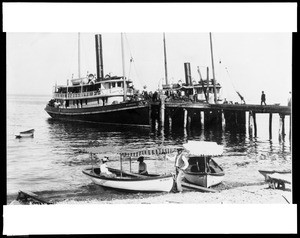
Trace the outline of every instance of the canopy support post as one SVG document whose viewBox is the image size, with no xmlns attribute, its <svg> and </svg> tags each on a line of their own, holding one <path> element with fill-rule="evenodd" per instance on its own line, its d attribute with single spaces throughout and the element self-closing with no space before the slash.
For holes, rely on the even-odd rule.
<svg viewBox="0 0 300 238">
<path fill-rule="evenodd" d="M 92 153 L 90 153 L 90 156 L 92 164 L 92 171 L 94 174 L 94 164 L 92 159 L 93 157 L 92 158 Z"/>
<path fill-rule="evenodd" d="M 120 174 L 121 172 L 120 176 L 122 177 L 122 155 L 120 155 Z"/>
</svg>

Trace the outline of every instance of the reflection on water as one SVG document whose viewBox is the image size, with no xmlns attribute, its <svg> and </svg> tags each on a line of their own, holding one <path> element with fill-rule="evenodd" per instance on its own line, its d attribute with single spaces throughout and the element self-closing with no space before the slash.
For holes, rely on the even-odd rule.
<svg viewBox="0 0 300 238">
<path fill-rule="evenodd" d="M 80 153 L 81 149 L 95 144 L 103 149 L 100 157 L 106 153 L 110 158 L 109 166 L 119 168 L 119 159 L 118 154 L 123 148 L 132 149 L 151 147 L 158 145 L 181 145 L 189 140 L 208 141 L 214 141 L 224 146 L 224 156 L 216 157 L 215 161 L 225 170 L 226 176 L 220 189 L 224 189 L 245 184 L 260 183 L 265 179 L 258 173 L 258 169 L 269 168 L 291 168 L 291 150 L 290 141 L 286 139 L 281 141 L 275 136 L 278 128 L 274 122 L 273 140 L 269 138 L 268 127 L 260 126 L 260 117 L 257 118 L 258 130 L 257 137 L 249 137 L 247 130 L 223 130 L 211 128 L 201 129 L 198 125 L 185 128 L 173 125 L 172 130 L 168 127 L 162 128 L 157 127 L 151 128 L 143 127 L 117 126 L 94 123 L 62 121 L 51 119 L 43 109 L 49 98 L 43 97 L 23 100 L 23 97 L 15 97 L 8 101 L 7 140 L 7 185 L 8 195 L 15 194 L 21 189 L 48 195 L 52 194 L 53 199 L 63 199 L 75 194 L 85 194 L 84 198 L 97 194 L 103 199 L 111 199 L 120 196 L 134 196 L 124 193 L 109 191 L 94 186 L 88 178 L 83 175 L 82 171 L 85 167 L 97 162 L 92 160 L 88 154 Z M 173 161 L 156 160 L 150 156 L 145 159 L 151 172 L 173 172 Z M 35 128 L 35 138 L 21 139 L 15 139 L 14 134 L 22 128 Z M 133 161 L 132 168 L 137 170 L 137 162 Z M 129 163 L 124 163 L 125 170 L 129 168 Z M 288 131 L 288 123 L 285 130 Z M 137 196 L 149 196 L 138 194 Z"/>
</svg>

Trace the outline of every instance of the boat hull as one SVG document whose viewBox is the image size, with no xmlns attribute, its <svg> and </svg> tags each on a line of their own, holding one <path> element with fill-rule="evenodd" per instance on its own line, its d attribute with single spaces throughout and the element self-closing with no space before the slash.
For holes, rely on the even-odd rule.
<svg viewBox="0 0 300 238">
<path fill-rule="evenodd" d="M 184 176 L 187 181 L 193 184 L 208 188 L 216 185 L 221 183 L 223 181 L 225 174 L 223 170 L 213 159 L 204 157 L 202 156 L 189 156 L 189 164 L 188 168 L 184 171 Z"/>
<path fill-rule="evenodd" d="M 34 134 L 32 133 L 21 133 L 16 135 L 15 134 L 16 138 L 29 138 L 34 136 Z"/>
<path fill-rule="evenodd" d="M 281 174 L 283 175 L 287 174 L 291 174 L 291 170 L 257 170 L 265 177 L 265 181 L 268 181 L 269 179 L 269 175 L 277 174 Z"/>
<path fill-rule="evenodd" d="M 112 124 L 135 125 L 150 126 L 149 113 L 149 106 L 147 102 L 141 101 L 136 102 L 132 102 L 112 105 L 93 107 L 81 108 L 72 108 L 68 109 L 64 108 L 57 108 L 46 105 L 45 111 L 53 118 L 58 119 L 68 120 L 85 121 L 103 123 Z"/>
<path fill-rule="evenodd" d="M 184 176 L 187 181 L 193 184 L 199 185 L 203 187 L 210 188 L 208 187 L 214 186 L 219 184 L 223 181 L 225 174 L 223 173 L 218 174 L 208 173 L 202 173 L 196 174 L 188 173 L 184 173 Z"/>
<path fill-rule="evenodd" d="M 162 175 L 147 177 L 148 176 L 138 177 L 132 177 L 126 176 L 126 173 L 123 174 L 123 177 L 119 176 L 112 178 L 108 177 L 104 177 L 94 173 L 92 169 L 87 169 L 82 172 L 94 182 L 94 183 L 104 187 L 131 191 L 148 192 L 170 192 L 173 186 L 174 181 L 172 175 Z M 113 172 L 117 170 L 108 169 Z"/>
<path fill-rule="evenodd" d="M 30 130 L 20 132 L 20 133 L 15 135 L 17 139 L 18 138 L 22 138 L 25 137 L 23 138 L 29 137 L 33 137 L 34 135 L 34 129 L 30 129 Z"/>
</svg>

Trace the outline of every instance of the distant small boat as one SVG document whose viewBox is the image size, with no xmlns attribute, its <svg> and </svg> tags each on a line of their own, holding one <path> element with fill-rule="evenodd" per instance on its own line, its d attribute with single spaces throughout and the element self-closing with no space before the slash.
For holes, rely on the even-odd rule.
<svg viewBox="0 0 300 238">
<path fill-rule="evenodd" d="M 15 135 L 17 139 L 18 138 L 29 137 L 33 137 L 34 135 L 34 131 L 36 130 L 33 129 L 29 129 L 31 130 L 25 130 L 27 131 L 18 132 L 20 133 Z"/>
<path fill-rule="evenodd" d="M 214 142 L 196 141 L 190 141 L 182 146 L 189 152 L 188 160 L 189 164 L 188 168 L 184 170 L 184 176 L 186 180 L 190 183 L 201 186 L 207 188 L 219 184 L 223 181 L 225 174 L 223 169 L 210 157 L 220 155 L 223 151 L 223 147 Z"/>
</svg>

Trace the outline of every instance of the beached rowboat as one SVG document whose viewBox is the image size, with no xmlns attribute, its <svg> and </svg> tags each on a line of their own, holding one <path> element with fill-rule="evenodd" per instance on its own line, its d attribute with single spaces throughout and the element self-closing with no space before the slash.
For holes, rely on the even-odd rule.
<svg viewBox="0 0 300 238">
<path fill-rule="evenodd" d="M 188 160 L 189 164 L 188 168 L 184 172 L 184 176 L 187 181 L 193 184 L 199 185 L 203 187 L 210 188 L 208 187 L 214 186 L 222 182 L 224 178 L 225 174 L 223 170 L 210 156 L 216 156 L 222 154 L 223 150 L 222 146 L 218 145 L 214 142 L 192 141 L 187 142 L 189 143 L 182 145 L 189 153 Z"/>
<path fill-rule="evenodd" d="M 153 192 L 170 192 L 173 186 L 173 178 L 172 174 L 164 175 L 153 174 L 149 174 L 146 176 L 127 172 L 112 168 L 108 168 L 109 171 L 117 175 L 117 177 L 105 177 L 100 174 L 100 167 L 94 167 L 83 170 L 83 173 L 89 177 L 94 183 L 105 187 L 132 191 Z"/>
<path fill-rule="evenodd" d="M 269 176 L 269 175 L 276 174 L 276 173 L 279 174 L 291 174 L 291 170 L 289 169 L 285 169 L 287 170 L 258 170 L 265 178 L 266 182 L 268 180 Z"/>
</svg>

